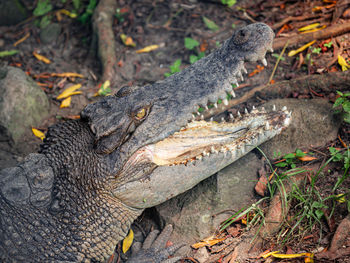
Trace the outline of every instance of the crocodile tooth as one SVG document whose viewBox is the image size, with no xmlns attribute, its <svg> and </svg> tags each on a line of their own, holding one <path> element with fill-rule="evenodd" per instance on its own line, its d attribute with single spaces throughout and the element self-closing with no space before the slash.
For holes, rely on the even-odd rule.
<svg viewBox="0 0 350 263">
<path fill-rule="evenodd" d="M 209 110 L 208 106 L 206 104 L 205 106 L 205 110 Z"/>
<path fill-rule="evenodd" d="M 266 58 L 263 58 L 261 61 L 264 66 L 266 67 L 267 66 L 267 62 Z"/>
<path fill-rule="evenodd" d="M 282 111 L 287 111 L 287 107 L 285 106 L 283 106 L 282 109 Z"/>
<path fill-rule="evenodd" d="M 229 113 L 230 118 L 233 119 L 234 119 L 234 117 L 232 113 Z"/>
<path fill-rule="evenodd" d="M 198 156 L 196 156 L 197 161 L 198 160 L 201 160 L 202 158 L 202 156 L 200 155 Z"/>
<path fill-rule="evenodd" d="M 237 75 L 241 80 L 243 83 L 244 79 L 242 73 L 239 71 L 238 71 Z"/>
<path fill-rule="evenodd" d="M 244 66 L 243 64 L 242 66 L 242 70 L 246 75 L 248 73 L 245 67 Z"/>
<path fill-rule="evenodd" d="M 265 126 L 265 130 L 269 130 L 270 129 L 270 125 L 269 122 L 266 122 Z"/>
<path fill-rule="evenodd" d="M 272 110 L 275 111 L 276 111 L 276 105 L 273 105 L 273 106 Z"/>
<path fill-rule="evenodd" d="M 265 107 L 262 107 L 261 110 L 264 111 L 265 111 Z"/>
<path fill-rule="evenodd" d="M 193 113 L 192 116 L 193 121 L 196 117 Z"/>
<path fill-rule="evenodd" d="M 210 120 L 210 122 L 213 122 L 213 117 L 211 117 Z"/>
<path fill-rule="evenodd" d="M 254 110 L 257 108 L 253 105 L 252 108 Z"/>
<path fill-rule="evenodd" d="M 201 118 L 203 121 L 204 119 L 204 115 L 202 113 Z"/>
<path fill-rule="evenodd" d="M 218 108 L 218 106 L 216 102 L 213 104 L 215 108 Z"/>
<path fill-rule="evenodd" d="M 271 47 L 267 49 L 269 52 L 273 53 L 273 51 L 274 51 L 272 47 Z"/>
<path fill-rule="evenodd" d="M 236 95 L 233 89 L 230 93 L 234 99 L 236 96 Z"/>
<path fill-rule="evenodd" d="M 221 122 L 225 122 L 225 120 L 223 116 L 221 119 Z"/>
<path fill-rule="evenodd" d="M 246 107 L 245 109 L 245 114 L 249 114 L 248 110 L 247 109 Z"/>
<path fill-rule="evenodd" d="M 238 110 L 237 113 L 238 117 L 241 117 L 241 114 Z"/>
<path fill-rule="evenodd" d="M 214 153 L 217 151 L 215 149 L 212 145 L 211 147 L 211 152 Z"/>
<path fill-rule="evenodd" d="M 223 99 L 224 106 L 225 104 L 227 107 L 228 104 L 228 100 L 226 99 L 227 98 Z"/>
<path fill-rule="evenodd" d="M 232 82 L 236 87 L 239 87 L 239 84 L 236 78 L 234 78 Z"/>
</svg>

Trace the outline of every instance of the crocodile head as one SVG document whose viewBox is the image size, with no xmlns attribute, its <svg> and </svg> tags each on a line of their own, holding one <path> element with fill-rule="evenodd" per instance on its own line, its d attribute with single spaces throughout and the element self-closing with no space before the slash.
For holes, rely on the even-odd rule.
<svg viewBox="0 0 350 263">
<path fill-rule="evenodd" d="M 222 100 L 220 106 L 224 111 L 228 99 L 234 99 L 235 95 L 231 85 L 237 83 L 245 71 L 244 62 L 261 60 L 264 65 L 266 51 L 271 50 L 274 34 L 270 27 L 260 22 L 239 29 L 216 51 L 180 72 L 149 86 L 123 88 L 114 96 L 110 96 L 86 107 L 81 115 L 83 120 L 87 120 L 91 130 L 95 136 L 95 151 L 102 156 L 112 176 L 109 180 L 112 198 L 116 198 L 129 207 L 138 208 L 151 207 L 191 188 L 197 183 L 233 162 L 258 145 L 279 133 L 289 124 L 290 114 L 285 110 L 269 112 L 254 110 L 249 114 L 234 118 L 229 118 L 221 123 L 203 120 L 203 112 L 217 106 L 217 101 Z"/>
</svg>

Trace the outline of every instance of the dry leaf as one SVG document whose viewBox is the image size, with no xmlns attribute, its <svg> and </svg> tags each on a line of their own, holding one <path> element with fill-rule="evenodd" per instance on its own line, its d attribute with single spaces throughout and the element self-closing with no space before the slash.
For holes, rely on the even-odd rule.
<svg viewBox="0 0 350 263">
<path fill-rule="evenodd" d="M 42 140 L 45 138 L 45 134 L 39 130 L 35 128 L 32 128 L 32 131 L 34 135 Z"/>
<path fill-rule="evenodd" d="M 317 28 L 320 24 L 321 23 L 315 23 L 308 25 L 298 29 L 299 32 L 305 31 Z"/>
<path fill-rule="evenodd" d="M 128 251 L 131 246 L 131 245 L 133 242 L 134 234 L 132 229 L 130 229 L 128 235 L 124 238 L 122 246 L 122 250 L 124 254 Z"/>
<path fill-rule="evenodd" d="M 291 50 L 288 54 L 288 56 L 293 56 L 301 52 L 316 42 L 316 40 L 314 40 L 310 42 L 296 50 Z"/>
<path fill-rule="evenodd" d="M 15 46 L 15 47 L 19 44 L 26 40 L 30 35 L 29 31 L 26 35 L 14 43 L 13 46 Z"/>
<path fill-rule="evenodd" d="M 81 74 L 69 72 L 64 72 L 66 73 L 52 73 L 51 76 L 54 77 L 76 77 L 83 78 L 85 77 Z"/>
<path fill-rule="evenodd" d="M 60 108 L 65 108 L 70 106 L 71 102 L 71 96 L 68 97 L 61 102 Z"/>
<path fill-rule="evenodd" d="M 151 46 L 146 46 L 145 48 L 137 50 L 136 53 L 147 53 L 151 51 L 155 50 L 159 48 L 159 45 L 149 45 Z"/>
<path fill-rule="evenodd" d="M 56 99 L 63 99 L 73 95 L 80 94 L 83 92 L 79 91 L 76 92 L 77 89 L 81 88 L 81 84 L 77 84 L 75 85 L 74 85 L 66 89 L 59 95 L 58 95 Z"/>
<path fill-rule="evenodd" d="M 302 257 L 313 258 L 314 254 L 312 253 L 307 253 L 291 254 L 284 254 L 272 253 L 271 255 L 276 258 L 289 259 Z"/>
<path fill-rule="evenodd" d="M 137 45 L 133 42 L 132 38 L 124 34 L 121 34 L 120 37 L 124 45 L 129 46 L 135 47 Z"/>
<path fill-rule="evenodd" d="M 345 71 L 349 69 L 350 67 L 349 63 L 348 65 L 345 59 L 340 55 L 338 55 L 338 62 L 341 67 L 342 67 L 342 71 Z"/>
<path fill-rule="evenodd" d="M 190 246 L 195 249 L 196 249 L 206 246 L 212 246 L 220 242 L 221 242 L 226 239 L 225 237 L 223 238 L 215 238 L 208 240 L 207 240 L 193 244 L 193 245 Z"/>
<path fill-rule="evenodd" d="M 47 64 L 50 64 L 51 62 L 49 59 L 44 56 L 43 56 L 39 54 L 34 51 L 33 54 L 38 60 L 43 62 Z"/>
<path fill-rule="evenodd" d="M 318 158 L 311 156 L 306 156 L 308 155 L 302 157 L 298 157 L 298 159 L 304 162 L 309 161 L 315 160 Z"/>
</svg>

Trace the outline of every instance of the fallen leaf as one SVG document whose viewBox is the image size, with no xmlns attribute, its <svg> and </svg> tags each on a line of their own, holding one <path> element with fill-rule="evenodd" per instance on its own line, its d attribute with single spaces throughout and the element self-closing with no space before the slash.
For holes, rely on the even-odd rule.
<svg viewBox="0 0 350 263">
<path fill-rule="evenodd" d="M 136 53 L 146 53 L 150 52 L 159 48 L 159 45 L 149 45 L 151 46 L 147 46 L 144 48 L 137 50 Z"/>
<path fill-rule="evenodd" d="M 211 240 L 206 239 L 200 242 L 196 243 L 190 246 L 195 249 L 196 249 L 206 246 L 212 246 L 220 242 L 221 242 L 227 238 L 225 237 L 223 238 L 215 238 L 209 239 Z"/>
<path fill-rule="evenodd" d="M 203 21 L 208 28 L 214 31 L 220 30 L 219 29 L 219 28 L 214 21 L 213 21 L 209 19 L 204 16 L 202 17 Z"/>
<path fill-rule="evenodd" d="M 313 259 L 313 253 L 307 253 L 291 254 L 285 254 L 273 253 L 270 255 L 276 258 L 287 259 L 289 259 L 303 257 L 312 257 Z"/>
<path fill-rule="evenodd" d="M 316 160 L 317 158 L 312 156 L 308 156 L 306 155 L 302 157 L 298 157 L 298 159 L 304 162 L 309 161 Z"/>
<path fill-rule="evenodd" d="M 321 23 L 315 23 L 299 28 L 298 31 L 301 32 L 317 28 L 320 24 Z"/>
<path fill-rule="evenodd" d="M 63 14 L 70 17 L 71 18 L 76 18 L 77 16 L 77 14 L 71 12 L 65 9 L 60 9 L 62 10 L 58 10 L 56 13 L 56 15 L 59 14 Z"/>
<path fill-rule="evenodd" d="M 45 134 L 39 130 L 35 128 L 32 128 L 32 131 L 34 135 L 42 140 L 45 138 Z"/>
<path fill-rule="evenodd" d="M 72 77 L 76 77 L 83 78 L 85 77 L 81 74 L 70 72 L 67 72 L 63 73 L 51 73 L 51 76 L 54 77 L 68 77 L 66 78 Z"/>
<path fill-rule="evenodd" d="M 296 50 L 291 50 L 288 54 L 288 56 L 293 56 L 301 52 L 316 42 L 316 40 L 314 40 L 310 42 Z"/>
<path fill-rule="evenodd" d="M 130 37 L 124 34 L 121 34 L 120 37 L 124 45 L 129 46 L 135 47 L 137 45 L 132 41 L 134 40 Z"/>
<path fill-rule="evenodd" d="M 76 92 L 77 89 L 81 88 L 81 84 L 77 84 L 75 85 L 74 85 L 66 89 L 59 95 L 58 95 L 56 99 L 63 99 L 73 95 L 81 94 L 83 92 L 79 91 Z"/>
<path fill-rule="evenodd" d="M 71 102 L 71 96 L 68 97 L 61 102 L 60 108 L 65 108 L 70 106 Z"/>
<path fill-rule="evenodd" d="M 122 250 L 124 254 L 128 251 L 131 246 L 133 242 L 134 234 L 132 229 L 130 229 L 128 235 L 124 238 L 122 246 Z"/>
<path fill-rule="evenodd" d="M 350 67 L 349 63 L 348 65 L 345 59 L 340 55 L 338 55 L 338 62 L 341 67 L 342 67 L 342 71 L 347 71 Z"/>
<path fill-rule="evenodd" d="M 50 64 L 51 62 L 49 59 L 42 55 L 41 55 L 34 51 L 33 54 L 38 60 L 43 62 L 47 64 Z"/>
<path fill-rule="evenodd" d="M 302 34 L 314 32 L 321 30 L 327 27 L 325 26 L 327 25 L 324 25 L 318 28 L 313 29 L 302 32 L 300 33 Z"/>
<path fill-rule="evenodd" d="M 278 251 L 271 251 L 271 252 L 268 250 L 265 251 L 258 256 L 258 258 L 262 258 L 261 257 L 266 259 L 266 258 L 271 256 L 272 254 L 280 252 Z"/>
</svg>

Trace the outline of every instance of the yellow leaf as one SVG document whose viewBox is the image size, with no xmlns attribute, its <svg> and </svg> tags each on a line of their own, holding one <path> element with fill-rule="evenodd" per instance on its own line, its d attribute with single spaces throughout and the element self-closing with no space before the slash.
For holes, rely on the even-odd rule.
<svg viewBox="0 0 350 263">
<path fill-rule="evenodd" d="M 343 203 L 346 202 L 345 195 L 346 194 L 338 194 L 337 196 L 336 194 L 337 200 L 339 203 Z"/>
<path fill-rule="evenodd" d="M 301 34 L 315 32 L 320 30 L 326 28 L 326 25 L 324 25 L 318 28 L 316 28 L 302 32 L 301 33 Z"/>
<path fill-rule="evenodd" d="M 124 34 L 121 34 L 120 37 L 121 39 L 124 44 L 124 45 L 129 46 L 135 47 L 137 45 L 133 42 L 132 38 Z"/>
<path fill-rule="evenodd" d="M 71 103 L 71 96 L 68 97 L 61 102 L 60 108 L 62 108 L 69 107 Z"/>
<path fill-rule="evenodd" d="M 51 62 L 49 59 L 44 56 L 43 56 L 39 54 L 34 51 L 33 54 L 38 60 L 43 62 L 47 64 L 50 64 Z"/>
<path fill-rule="evenodd" d="M 270 252 L 264 253 L 259 257 L 263 257 L 265 260 L 268 256 L 269 257 L 274 254 L 278 253 L 280 251 L 274 251 Z"/>
<path fill-rule="evenodd" d="M 341 67 L 342 67 L 342 71 L 345 71 L 349 69 L 350 67 L 349 63 L 348 65 L 345 59 L 340 55 L 338 55 L 338 62 Z"/>
<path fill-rule="evenodd" d="M 291 254 L 284 254 L 272 253 L 272 256 L 276 258 L 289 259 L 301 257 L 313 257 L 313 253 L 307 253 Z"/>
<path fill-rule="evenodd" d="M 76 77 L 83 78 L 85 77 L 81 74 L 69 72 L 65 72 L 67 73 L 52 73 L 51 76 L 56 77 Z"/>
<path fill-rule="evenodd" d="M 288 54 L 288 56 L 293 56 L 301 52 L 316 42 L 316 40 L 314 40 L 296 50 L 291 50 Z"/>
<path fill-rule="evenodd" d="M 19 44 L 26 40 L 30 35 L 29 31 L 26 35 L 14 43 L 13 46 L 15 46 L 15 47 Z"/>
<path fill-rule="evenodd" d="M 78 16 L 76 14 L 72 13 L 69 11 L 65 9 L 60 9 L 62 10 L 57 11 L 57 13 L 60 13 L 70 17 L 71 18 L 75 18 Z"/>
<path fill-rule="evenodd" d="M 128 251 L 131 246 L 133 242 L 134 234 L 132 229 L 130 229 L 128 234 L 123 241 L 122 248 L 122 250 L 124 254 Z"/>
<path fill-rule="evenodd" d="M 63 99 L 73 95 L 79 94 L 83 93 L 81 91 L 75 92 L 77 89 L 81 88 L 81 84 L 77 84 L 75 85 L 74 85 L 64 90 L 61 94 L 57 96 L 57 99 Z"/>
<path fill-rule="evenodd" d="M 298 29 L 299 32 L 305 31 L 317 28 L 320 24 L 321 23 L 315 23 L 308 25 Z"/>
<path fill-rule="evenodd" d="M 206 246 L 212 246 L 218 243 L 223 241 L 224 239 L 225 241 L 225 237 L 223 238 L 214 238 L 210 240 L 206 240 L 201 242 L 196 243 L 190 246 L 192 246 L 192 248 L 196 249 Z"/>
<path fill-rule="evenodd" d="M 145 53 L 150 52 L 159 48 L 159 45 L 151 45 L 149 46 L 148 46 L 142 49 L 136 51 L 136 53 Z"/>
<path fill-rule="evenodd" d="M 39 130 L 35 128 L 32 128 L 32 131 L 34 135 L 42 140 L 45 138 L 45 134 Z"/>
</svg>

